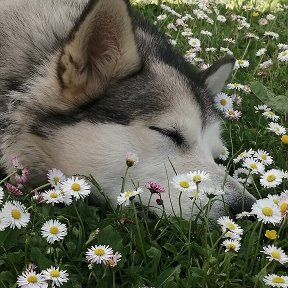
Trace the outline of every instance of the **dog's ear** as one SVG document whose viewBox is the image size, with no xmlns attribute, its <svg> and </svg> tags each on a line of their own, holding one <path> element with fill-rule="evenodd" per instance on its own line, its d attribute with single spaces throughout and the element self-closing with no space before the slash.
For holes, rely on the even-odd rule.
<svg viewBox="0 0 288 288">
<path fill-rule="evenodd" d="M 235 62 L 235 58 L 231 56 L 228 55 L 223 58 L 217 61 L 207 69 L 206 70 L 202 72 L 201 77 L 202 82 L 212 95 L 216 95 L 217 93 L 221 92 L 225 85 L 226 80 L 228 79 L 233 69 Z"/>
<path fill-rule="evenodd" d="M 139 67 L 140 63 L 140 58 L 137 50 L 133 26 L 131 17 L 130 4 L 125 0 L 90 0 L 90 1 L 80 18 L 71 32 L 68 40 L 62 49 L 58 62 L 57 71 L 58 80 L 62 89 L 62 94 L 70 103 L 77 103 L 86 102 L 88 97 L 97 97 L 106 87 L 111 79 L 124 77 Z"/>
</svg>

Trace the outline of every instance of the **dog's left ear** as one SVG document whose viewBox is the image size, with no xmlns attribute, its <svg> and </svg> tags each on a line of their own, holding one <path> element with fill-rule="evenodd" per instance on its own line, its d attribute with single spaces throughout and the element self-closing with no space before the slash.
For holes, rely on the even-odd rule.
<svg viewBox="0 0 288 288">
<path fill-rule="evenodd" d="M 221 92 L 225 85 L 226 80 L 228 79 L 233 69 L 235 62 L 235 58 L 229 55 L 228 55 L 223 58 L 217 61 L 207 69 L 201 73 L 201 79 L 205 86 L 209 91 L 212 95 L 216 95 L 217 93 Z"/>
<path fill-rule="evenodd" d="M 82 15 L 71 31 L 69 38 L 63 47 L 58 62 L 57 74 L 59 83 L 62 89 L 63 101 L 76 105 L 89 101 L 91 97 L 95 98 L 102 93 L 112 80 L 116 81 L 132 73 L 139 68 L 141 61 L 137 48 L 131 14 L 131 8 L 128 0 L 90 0 Z"/>
</svg>

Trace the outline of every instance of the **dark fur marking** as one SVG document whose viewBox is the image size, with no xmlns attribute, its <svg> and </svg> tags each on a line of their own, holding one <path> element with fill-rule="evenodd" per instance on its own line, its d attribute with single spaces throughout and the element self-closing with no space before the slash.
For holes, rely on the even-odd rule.
<svg viewBox="0 0 288 288">
<path fill-rule="evenodd" d="M 86 121 L 92 123 L 114 123 L 123 125 L 127 125 L 135 119 L 141 119 L 150 117 L 154 114 L 158 114 L 165 110 L 168 105 L 165 101 L 161 101 L 161 98 L 157 97 L 149 97 L 149 101 L 147 101 L 147 94 L 155 94 L 159 92 L 154 90 L 154 87 L 149 87 L 149 76 L 145 74 L 145 69 L 142 69 L 136 76 L 120 81 L 116 83 L 100 97 L 93 100 L 68 112 L 58 111 L 42 111 L 37 114 L 35 118 L 34 123 L 30 128 L 31 133 L 41 137 L 47 137 L 54 134 L 57 130 L 63 126 L 76 124 L 82 121 Z M 87 98 L 93 99 L 93 96 Z"/>
<path fill-rule="evenodd" d="M 169 137 L 178 147 L 184 146 L 185 142 L 185 140 L 182 134 L 174 128 L 173 130 L 165 128 L 162 128 L 154 126 L 150 126 L 149 129 L 156 131 L 163 135 Z"/>
</svg>

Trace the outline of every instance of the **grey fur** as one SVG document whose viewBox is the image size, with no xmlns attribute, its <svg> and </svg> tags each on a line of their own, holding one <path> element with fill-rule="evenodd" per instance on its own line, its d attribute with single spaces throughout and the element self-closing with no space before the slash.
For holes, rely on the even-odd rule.
<svg viewBox="0 0 288 288">
<path fill-rule="evenodd" d="M 56 166 L 68 174 L 79 173 L 95 173 L 100 175 L 104 188 L 113 199 L 120 183 L 122 153 L 121 149 L 133 149 L 142 154 L 147 166 L 150 158 L 150 164 L 158 169 L 171 156 L 179 170 L 203 169 L 215 173 L 215 182 L 224 175 L 214 162 L 211 155 L 217 155 L 221 142 L 218 130 L 220 123 L 213 106 L 213 96 L 222 87 L 234 64 L 234 58 L 227 57 L 219 61 L 204 73 L 198 72 L 186 62 L 173 48 L 162 34 L 148 24 L 138 15 L 131 12 L 129 6 L 121 0 L 5 0 L 0 3 L 0 167 L 9 173 L 11 159 L 16 153 L 31 170 L 32 182 L 36 183 L 44 179 L 47 169 Z M 92 29 L 94 24 L 101 25 L 99 11 L 110 13 L 116 6 L 125 17 L 123 26 L 127 31 L 130 43 L 126 43 L 116 32 L 118 39 L 100 31 L 95 37 L 87 40 L 77 33 L 79 29 Z M 231 196 L 227 197 L 227 203 L 237 208 L 241 202 L 242 188 L 236 181 L 228 177 L 227 186 Z M 205 143 L 195 145 L 197 132 L 202 140 L 204 133 L 217 133 L 217 138 L 213 144 Z M 185 110 L 191 107 L 191 119 L 177 119 L 181 109 Z M 143 167 L 135 170 L 139 177 L 149 176 L 149 167 Z M 104 187 L 110 173 L 119 181 Z M 78 84 L 89 83 L 82 87 L 79 93 L 71 86 L 79 87 L 71 79 L 80 79 Z M 209 164 L 200 158 L 202 152 L 208 152 Z M 109 154 L 118 157 L 114 164 L 106 160 Z M 246 192 L 248 207 L 253 201 L 253 197 Z M 213 213 L 217 215 L 223 213 L 223 207 L 219 206 Z M 103 49 L 109 50 L 109 58 L 102 57 Z M 113 65 L 114 55 L 117 60 L 114 69 L 108 69 L 108 65 Z M 71 133 L 82 138 L 74 142 Z M 89 22 L 95 12 L 99 17 Z M 151 146 L 147 145 L 154 139 L 159 139 Z M 190 206 L 183 212 L 188 217 Z M 217 75 L 220 70 L 225 72 L 225 76 Z M 102 130 L 106 133 L 99 135 L 95 131 Z M 108 62 L 107 71 L 101 65 Z M 116 49 L 125 49 L 118 55 Z M 131 50 L 129 56 L 125 55 L 127 49 Z M 189 138 L 196 132 L 194 140 Z M 76 157 L 77 163 L 70 165 Z M 109 145 L 115 150 L 109 152 Z M 74 151 L 68 156 L 69 149 Z M 105 132 L 111 130 L 114 135 Z M 107 36 L 107 41 L 100 42 Z M 163 173 L 161 180 L 166 179 Z M 119 28 L 114 26 L 111 31 Z M 90 139 L 92 133 L 94 138 Z"/>
</svg>

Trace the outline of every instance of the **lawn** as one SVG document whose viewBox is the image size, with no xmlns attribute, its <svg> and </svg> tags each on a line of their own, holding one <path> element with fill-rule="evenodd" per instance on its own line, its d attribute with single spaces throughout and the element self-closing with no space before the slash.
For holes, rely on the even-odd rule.
<svg viewBox="0 0 288 288">
<path fill-rule="evenodd" d="M 224 91 L 215 97 L 215 105 L 223 120 L 225 146 L 218 162 L 258 199 L 251 213 L 238 214 L 234 220 L 224 216 L 211 225 L 207 215 L 214 202 L 214 195 L 209 195 L 208 205 L 202 206 L 197 196 L 191 198 L 191 205 L 200 208 L 200 212 L 187 220 L 166 213 L 161 198 L 161 186 L 152 184 L 135 189 L 126 201 L 125 181 L 130 181 L 129 171 L 135 167 L 133 161 L 128 163 L 127 170 L 123 172 L 123 189 L 117 208 L 113 208 L 95 179 L 87 174 L 84 178 L 64 178 L 60 171 L 50 171 L 50 182 L 32 191 L 23 186 L 15 188 L 8 184 L 20 174 L 25 177 L 25 168 L 15 159 L 13 164 L 16 170 L 0 182 L 0 261 L 0 287 L 16 287 L 29 279 L 31 284 L 37 278 L 42 284 L 49 278 L 63 287 L 136 287 L 182 288 L 191 287 L 288 287 L 288 164 L 288 25 L 288 5 L 277 1 L 254 1 L 242 3 L 242 1 L 202 1 L 198 4 L 167 2 L 161 4 L 156 1 L 134 1 L 134 9 L 139 11 L 152 23 L 165 33 L 174 47 L 184 55 L 187 61 L 202 70 L 228 53 L 236 58 L 236 66 Z M 62 204 L 53 203 L 53 199 L 63 196 L 39 193 L 48 190 L 55 178 L 64 192 L 72 182 L 83 190 L 80 199 L 62 199 Z M 151 205 L 158 205 L 163 212 L 161 218 L 149 214 L 149 207 L 141 206 L 141 190 L 151 191 Z M 106 200 L 102 206 L 93 206 L 88 199 L 91 184 Z M 21 212 L 22 222 L 7 222 L 5 216 L 9 211 L 16 220 Z M 196 187 L 201 190 L 201 181 Z"/>
</svg>

